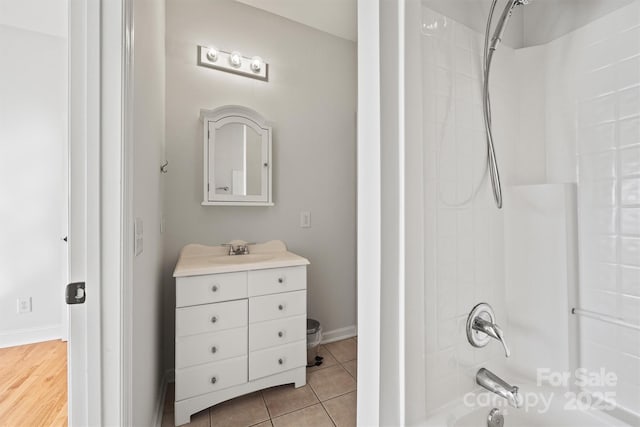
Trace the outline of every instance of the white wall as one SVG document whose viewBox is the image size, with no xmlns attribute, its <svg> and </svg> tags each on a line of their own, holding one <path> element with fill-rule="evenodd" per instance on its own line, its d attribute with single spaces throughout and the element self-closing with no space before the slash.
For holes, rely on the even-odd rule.
<svg viewBox="0 0 640 427">
<path fill-rule="evenodd" d="M 67 129 L 67 38 L 48 34 L 46 30 L 34 31 L 39 25 L 39 20 L 26 25 L 25 19 L 16 20 L 16 27 L 6 18 L 0 24 L 0 159 L 0 214 L 3 230 L 0 246 L 0 347 L 60 338 L 66 276 L 66 244 L 60 239 L 67 234 L 66 198 Z M 17 297 L 32 297 L 32 313 L 17 314 Z M 2 2 L 1 7 L 7 13 L 13 9 Z M 66 13 L 66 4 L 56 4 Z M 60 25 L 66 26 L 66 19 Z"/>
<path fill-rule="evenodd" d="M 143 252 L 134 259 L 132 291 L 133 302 L 132 379 L 132 425 L 148 426 L 153 424 L 164 367 L 162 359 L 163 335 L 162 327 L 164 322 L 162 281 L 161 277 L 163 240 L 160 230 L 163 201 L 163 185 L 160 167 L 164 158 L 165 126 L 165 46 L 164 38 L 165 20 L 165 3 L 154 0 L 135 0 L 133 4 L 134 34 L 133 129 L 134 159 L 133 164 L 133 216 L 143 221 Z"/>
<path fill-rule="evenodd" d="M 308 314 L 320 321 L 325 331 L 353 331 L 356 323 L 356 193 L 356 136 L 356 44 L 231 0 L 169 0 L 167 4 L 166 135 L 169 170 L 166 183 L 166 232 L 163 276 L 167 299 L 165 310 L 165 333 L 168 367 L 173 365 L 173 326 L 174 282 L 171 276 L 180 248 L 189 243 L 218 244 L 237 239 L 258 242 L 274 239 L 284 240 L 291 251 L 306 257 L 311 261 L 308 271 Z M 273 181 L 274 207 L 202 207 L 202 124 L 198 118 L 200 108 L 213 108 L 228 104 L 239 104 L 255 109 L 273 123 Z M 223 50 L 237 49 L 247 56 L 260 55 L 270 64 L 270 82 L 264 82 L 196 66 L 196 49 L 199 44 L 214 45 Z M 299 211 L 311 211 L 312 227 L 305 230 L 299 227 Z"/>
</svg>

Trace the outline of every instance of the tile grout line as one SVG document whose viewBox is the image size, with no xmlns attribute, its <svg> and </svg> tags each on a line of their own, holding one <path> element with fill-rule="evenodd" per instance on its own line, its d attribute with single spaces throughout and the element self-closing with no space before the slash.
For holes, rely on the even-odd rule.
<svg viewBox="0 0 640 427">
<path fill-rule="evenodd" d="M 317 402 L 314 402 L 305 406 L 283 413 L 275 417 L 271 417 L 271 415 L 270 415 L 270 419 L 277 418 L 305 409 L 315 405 L 321 402 L 311 387 L 309 387 L 312 391 L 318 400 Z M 270 414 L 270 410 L 269 413 Z"/>
<path fill-rule="evenodd" d="M 270 411 L 268 406 L 266 402 L 266 400 L 264 396 L 264 390 L 260 390 L 260 394 L 262 398 L 262 400 L 264 404 L 268 414 L 269 419 L 271 422 L 272 418 L 271 411 Z"/>
<path fill-rule="evenodd" d="M 324 403 L 322 402 L 320 402 L 321 405 L 326 415 L 327 415 L 334 426 L 337 427 L 337 423 L 336 422 L 331 415 L 324 405 Z"/>
<path fill-rule="evenodd" d="M 313 387 L 310 383 L 309 386 L 312 391 L 318 400 L 318 401 L 326 415 L 327 415 L 334 426 L 334 427 L 338 427 L 337 426 L 333 419 L 327 410 L 322 401 L 313 388 Z"/>
</svg>

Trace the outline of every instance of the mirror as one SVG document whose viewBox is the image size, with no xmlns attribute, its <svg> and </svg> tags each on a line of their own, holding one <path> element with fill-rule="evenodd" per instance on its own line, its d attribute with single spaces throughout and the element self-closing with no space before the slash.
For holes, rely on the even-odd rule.
<svg viewBox="0 0 640 427">
<path fill-rule="evenodd" d="M 204 124 L 205 144 L 205 184 L 203 205 L 266 205 L 271 206 L 271 167 L 270 163 L 271 149 L 271 128 L 258 113 L 245 107 L 228 106 L 212 110 L 202 110 L 201 114 Z"/>
</svg>

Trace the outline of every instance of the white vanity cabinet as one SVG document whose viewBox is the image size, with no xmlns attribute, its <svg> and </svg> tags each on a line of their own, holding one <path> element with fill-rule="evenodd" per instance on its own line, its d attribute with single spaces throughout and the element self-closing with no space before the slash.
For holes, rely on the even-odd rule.
<svg viewBox="0 0 640 427">
<path fill-rule="evenodd" d="M 272 269 L 273 261 L 249 265 L 251 269 L 222 273 L 202 274 L 190 276 L 186 267 L 176 276 L 175 392 L 175 425 L 188 424 L 192 415 L 206 408 L 237 396 L 280 384 L 295 383 L 296 388 L 306 384 L 306 259 L 285 251 L 296 259 L 292 266 L 282 266 L 285 262 L 276 257 L 278 267 Z M 184 264 L 196 265 L 192 259 L 186 259 Z M 180 260 L 175 272 L 180 270 Z M 225 270 L 234 269 L 225 265 Z"/>
</svg>

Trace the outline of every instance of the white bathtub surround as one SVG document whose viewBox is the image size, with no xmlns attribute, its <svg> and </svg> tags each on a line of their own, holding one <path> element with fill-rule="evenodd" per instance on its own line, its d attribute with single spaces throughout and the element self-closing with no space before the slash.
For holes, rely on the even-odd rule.
<svg viewBox="0 0 640 427">
<path fill-rule="evenodd" d="M 590 372 L 616 372 L 618 380 L 615 386 L 585 387 L 584 392 L 615 392 L 616 409 L 609 414 L 634 424 L 640 411 L 640 335 L 636 331 L 569 314 L 574 304 L 637 324 L 640 320 L 640 213 L 640 95 L 640 2 L 636 1 L 543 45 L 515 50 L 501 44 L 492 69 L 491 86 L 497 157 L 505 190 L 505 210 L 499 213 L 491 206 L 487 180 L 482 180 L 485 144 L 482 130 L 477 121 L 481 113 L 478 75 L 483 35 L 424 7 L 421 30 L 423 61 L 421 82 L 411 81 L 412 90 L 422 86 L 425 205 L 425 300 L 427 412 L 432 413 L 477 387 L 472 378 L 480 365 L 488 367 L 512 384 L 516 373 L 531 381 L 539 367 L 568 373 L 583 365 Z M 506 340 L 513 343 L 513 357 L 505 361 L 496 345 L 490 354 L 474 353 L 451 318 L 462 319 L 462 308 L 472 300 L 491 302 L 506 332 Z M 615 425 L 590 420 L 574 410 L 561 415 L 556 411 L 554 417 L 508 418 L 521 425 L 571 425 Z M 537 4 L 559 14 L 568 4 L 556 7 L 550 1 Z M 576 239 L 579 245 L 580 265 L 575 258 Z M 536 307 L 544 318 L 536 323 Z M 573 289 L 578 271 L 581 283 Z M 570 184 L 576 185 L 577 201 Z M 486 420 L 487 409 L 478 420 Z"/>
<path fill-rule="evenodd" d="M 468 393 L 463 397 L 462 402 L 452 403 L 433 414 L 423 425 L 427 427 L 474 427 L 487 425 L 487 417 L 492 408 L 498 408 L 504 416 L 505 426 L 548 427 L 552 426 L 573 427 L 623 427 L 627 424 L 603 412 L 582 407 L 576 400 L 577 395 L 570 394 L 565 396 L 565 390 L 546 386 L 539 386 L 535 383 L 520 382 L 520 391 L 524 399 L 524 405 L 517 409 L 508 406 L 502 398 L 485 391 Z"/>
<path fill-rule="evenodd" d="M 640 86 L 640 2 L 636 1 L 546 45 L 517 51 L 521 64 L 529 64 L 529 68 L 519 70 L 525 77 L 537 72 L 538 79 L 527 79 L 533 103 L 522 102 L 520 122 L 530 129 L 536 122 L 544 125 L 537 133 L 544 137 L 536 145 L 545 152 L 545 164 L 538 163 L 546 172 L 546 183 L 578 182 L 579 270 L 580 279 L 578 304 L 579 308 L 619 318 L 634 324 L 640 324 L 640 230 L 640 200 L 636 184 L 640 176 Z M 579 358 L 575 363 L 596 372 L 602 367 L 617 373 L 620 380 L 614 390 L 623 418 L 638 422 L 640 414 L 640 333 L 634 330 L 579 316 Z M 544 105 L 544 119 L 540 123 L 537 113 L 529 114 L 529 105 Z M 520 140 L 521 147 L 534 141 Z"/>
<path fill-rule="evenodd" d="M 535 381 L 538 367 L 557 372 L 568 372 L 577 362 L 575 340 L 576 332 L 576 319 L 571 314 L 571 308 L 576 304 L 578 272 L 577 253 L 578 240 L 577 231 L 577 184 L 542 184 L 538 185 L 510 186 L 505 187 L 505 258 L 508 325 L 507 333 L 513 356 L 508 362 L 509 370 L 530 381 Z"/>
<path fill-rule="evenodd" d="M 425 186 L 424 201 L 426 363 L 426 405 L 428 414 L 475 388 L 475 373 L 490 361 L 500 365 L 504 359 L 503 349 L 498 342 L 492 342 L 485 348 L 475 349 L 468 343 L 465 330 L 467 315 L 477 303 L 486 302 L 492 305 L 501 327 L 506 320 L 503 260 L 503 213 L 495 208 L 489 185 L 483 177 L 487 165 L 481 102 L 481 35 L 446 17 L 423 7 L 421 35 L 423 57 L 421 82 L 423 97 L 423 134 Z M 513 56 L 513 50 L 506 48 L 496 56 L 494 82 L 492 90 L 494 109 L 494 130 L 499 160 L 507 183 L 509 174 L 502 161 L 504 142 L 517 137 L 517 128 L 514 123 L 506 119 L 508 112 L 516 108 L 515 85 L 508 60 Z"/>
</svg>

